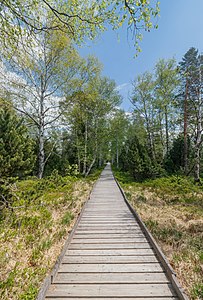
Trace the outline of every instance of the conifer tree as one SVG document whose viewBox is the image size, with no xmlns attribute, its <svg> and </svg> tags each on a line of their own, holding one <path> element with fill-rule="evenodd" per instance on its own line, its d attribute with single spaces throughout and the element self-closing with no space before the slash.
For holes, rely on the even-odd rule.
<svg viewBox="0 0 203 300">
<path fill-rule="evenodd" d="M 33 152 L 33 141 L 29 138 L 27 128 L 23 123 L 23 119 L 17 116 L 10 106 L 1 105 L 0 110 L 0 178 L 15 177 L 23 177 L 28 174 L 32 171 L 35 159 Z"/>
</svg>

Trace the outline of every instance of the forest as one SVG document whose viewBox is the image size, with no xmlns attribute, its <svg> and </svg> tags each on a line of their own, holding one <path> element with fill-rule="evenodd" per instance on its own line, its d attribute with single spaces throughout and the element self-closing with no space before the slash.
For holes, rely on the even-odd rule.
<svg viewBox="0 0 203 300">
<path fill-rule="evenodd" d="M 116 87 L 116 81 L 102 75 L 102 65 L 96 56 L 81 57 L 78 48 L 87 38 L 93 39 L 100 32 L 106 30 L 106 22 L 114 29 L 121 27 L 125 21 L 133 28 L 136 48 L 139 53 L 140 28 L 152 29 L 152 19 L 159 14 L 158 6 L 151 7 L 147 1 L 137 1 L 136 19 L 132 1 L 127 1 L 124 7 L 120 5 L 120 1 L 115 2 L 115 7 L 110 5 L 108 1 L 101 1 L 99 8 L 93 3 L 91 9 L 89 1 L 85 1 L 81 8 L 78 1 L 60 2 L 61 7 L 54 7 L 51 1 L 30 1 L 26 7 L 23 1 L 9 1 L 2 3 L 1 20 L 0 111 L 0 216 L 2 245 L 0 251 L 1 285 L 1 299 L 35 299 L 39 285 L 59 254 L 65 239 L 92 187 L 106 163 L 110 162 L 117 178 L 121 183 L 128 197 L 162 247 L 173 266 L 178 271 L 183 285 L 192 299 L 202 299 L 203 293 L 202 272 L 203 256 L 202 241 L 203 209 L 202 205 L 203 151 L 203 56 L 200 49 L 191 46 L 186 53 L 182 53 L 182 60 L 160 58 L 152 70 L 132 77 L 132 92 L 129 96 L 132 106 L 131 112 L 126 112 L 120 108 L 122 97 Z M 50 258 L 45 263 L 44 256 Z M 27 283 L 22 285 L 22 279 Z"/>
</svg>

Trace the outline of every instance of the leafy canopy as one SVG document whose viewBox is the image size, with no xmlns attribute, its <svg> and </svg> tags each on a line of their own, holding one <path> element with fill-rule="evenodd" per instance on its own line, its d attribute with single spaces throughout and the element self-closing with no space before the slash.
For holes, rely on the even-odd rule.
<svg viewBox="0 0 203 300">
<path fill-rule="evenodd" d="M 20 35 L 23 35 L 25 29 L 28 29 L 30 33 L 37 33 L 43 30 L 61 30 L 67 32 L 69 37 L 78 43 L 82 43 L 87 39 L 93 39 L 97 36 L 99 32 L 105 31 L 109 25 L 114 29 L 117 29 L 125 23 L 132 31 L 138 51 L 139 49 L 137 41 L 142 38 L 140 31 L 142 29 L 149 31 L 152 29 L 154 19 L 159 15 L 159 1 L 153 0 L 127 0 L 123 1 L 115 0 L 102 0 L 98 1 L 92 0 L 68 0 L 70 1 L 60 0 L 56 1 L 50 0 L 20 0 L 16 1 L 12 0 L 7 0 L 1 3 L 0 19 L 1 25 L 0 33 L 5 43 L 7 37 L 12 38 L 16 38 Z M 47 17 L 49 20 L 47 23 Z"/>
</svg>

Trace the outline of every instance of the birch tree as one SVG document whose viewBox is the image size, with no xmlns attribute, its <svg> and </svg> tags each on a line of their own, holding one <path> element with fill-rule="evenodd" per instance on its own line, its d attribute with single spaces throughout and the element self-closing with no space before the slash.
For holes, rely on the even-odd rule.
<svg viewBox="0 0 203 300">
<path fill-rule="evenodd" d="M 113 164 L 118 168 L 120 167 L 120 163 L 119 160 L 122 148 L 127 138 L 127 131 L 129 126 L 129 122 L 128 118 L 126 114 L 123 110 L 117 109 L 113 112 L 112 116 L 109 121 L 110 140 L 111 160 L 112 164 Z"/>
<path fill-rule="evenodd" d="M 170 136 L 169 132 L 173 123 L 172 119 L 175 118 L 174 101 L 176 93 L 177 88 L 179 83 L 178 72 L 175 59 L 165 60 L 161 58 L 155 66 L 156 86 L 156 102 L 160 112 L 163 113 L 164 124 L 165 130 L 165 152 L 167 157 L 169 152 L 170 142 Z"/>
<path fill-rule="evenodd" d="M 115 89 L 116 85 L 114 81 L 104 77 L 97 76 L 89 80 L 88 84 L 83 91 L 78 91 L 73 94 L 74 102 L 71 113 L 69 115 L 75 138 L 75 143 L 77 150 L 77 161 L 79 168 L 83 175 L 87 176 L 94 165 L 100 165 L 108 153 L 109 146 L 108 141 L 108 121 L 109 115 L 116 105 L 118 105 L 121 99 L 118 93 Z"/>
<path fill-rule="evenodd" d="M 148 140 L 148 143 L 150 151 L 149 151 L 153 160 L 155 161 L 156 157 L 154 141 L 154 125 L 155 111 L 154 90 L 155 84 L 154 79 L 152 74 L 148 72 L 143 73 L 145 74 L 139 75 L 137 77 L 133 82 L 133 90 L 131 98 L 131 101 L 134 107 L 135 111 L 139 112 L 140 115 L 144 120 L 146 128 Z"/>
<path fill-rule="evenodd" d="M 31 124 L 35 127 L 38 140 L 38 177 L 42 179 L 45 165 L 50 156 L 49 152 L 45 157 L 44 145 L 47 133 L 50 128 L 56 124 L 62 114 L 60 102 L 64 100 L 64 96 L 68 93 L 71 88 L 71 81 L 78 71 L 79 56 L 72 46 L 68 38 L 63 33 L 59 34 L 43 32 L 29 42 L 29 47 L 22 41 L 21 45 L 12 58 L 4 61 L 7 71 L 4 77 L 7 76 L 7 81 L 3 80 L 5 82 L 4 87 L 12 96 L 13 101 L 13 105 L 17 111 L 25 115 Z"/>
</svg>

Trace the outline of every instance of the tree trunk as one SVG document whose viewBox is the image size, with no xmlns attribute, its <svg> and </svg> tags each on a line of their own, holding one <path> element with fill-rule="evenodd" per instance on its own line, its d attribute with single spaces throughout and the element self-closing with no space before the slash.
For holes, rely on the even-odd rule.
<svg viewBox="0 0 203 300">
<path fill-rule="evenodd" d="M 151 157 L 154 162 L 155 162 L 155 155 L 153 143 L 153 139 L 152 134 L 149 129 L 149 125 L 147 124 L 148 139 L 148 142 L 150 150 Z"/>
<path fill-rule="evenodd" d="M 150 151 L 150 155 L 153 161 L 155 161 L 155 155 L 153 145 L 153 138 L 151 130 L 150 122 L 150 118 L 147 113 L 145 102 L 144 100 L 144 111 L 146 123 L 147 132 L 148 140 L 149 147 Z"/>
<path fill-rule="evenodd" d="M 200 147 L 196 145 L 195 154 L 195 164 L 194 175 L 194 179 L 196 183 L 199 183 L 200 181 Z"/>
<path fill-rule="evenodd" d="M 38 178 L 40 178 L 41 179 L 43 177 L 45 162 L 44 142 L 45 137 L 44 136 L 45 132 L 44 119 L 44 99 L 43 84 L 43 80 L 41 77 L 41 90 L 42 90 L 40 98 L 40 109 L 39 116 L 40 114 L 39 130 L 39 157 L 38 174 Z"/>
<path fill-rule="evenodd" d="M 85 122 L 85 140 L 84 151 L 84 155 L 83 170 L 83 175 L 87 174 L 86 173 L 87 163 L 87 141 L 88 137 L 87 124 L 87 119 Z"/>
<path fill-rule="evenodd" d="M 99 168 L 101 168 L 102 164 L 102 155 L 101 150 L 100 148 L 99 155 Z"/>
<path fill-rule="evenodd" d="M 40 129 L 39 127 L 39 157 L 38 174 L 38 178 L 42 179 L 41 178 L 43 177 L 44 167 L 45 156 L 44 149 L 44 130 L 43 125 Z"/>
<path fill-rule="evenodd" d="M 197 121 L 197 132 L 195 148 L 195 163 L 194 178 L 195 182 L 199 183 L 200 181 L 200 154 L 202 139 L 202 104 L 201 85 L 201 69 L 199 72 L 199 81 L 200 86 L 198 90 L 198 102 Z"/>
<path fill-rule="evenodd" d="M 81 163 L 80 152 L 80 148 L 78 134 L 76 130 L 76 142 L 77 152 L 77 156 L 78 168 L 79 174 L 81 171 Z"/>
<path fill-rule="evenodd" d="M 185 94 L 184 105 L 184 170 L 185 176 L 188 172 L 188 138 L 187 134 L 188 120 L 188 101 L 188 80 L 186 80 Z"/>
<path fill-rule="evenodd" d="M 162 121 L 162 117 L 159 109 L 158 117 L 159 115 L 159 119 L 160 133 L 160 137 L 162 148 L 162 158 L 164 158 L 164 153 L 165 155 L 164 150 L 164 141 L 163 134 Z"/>
<path fill-rule="evenodd" d="M 169 151 L 169 133 L 168 118 L 168 114 L 167 107 L 166 105 L 164 110 L 165 118 L 165 126 L 166 142 L 166 154 L 168 157 Z"/>
<path fill-rule="evenodd" d="M 96 159 L 96 156 L 95 156 L 90 165 L 86 173 L 85 172 L 85 176 L 86 178 L 89 174 L 92 168 L 95 163 Z"/>
<path fill-rule="evenodd" d="M 119 167 L 119 155 L 118 142 L 118 138 L 117 136 L 116 143 L 116 162 L 117 170 Z"/>
</svg>

